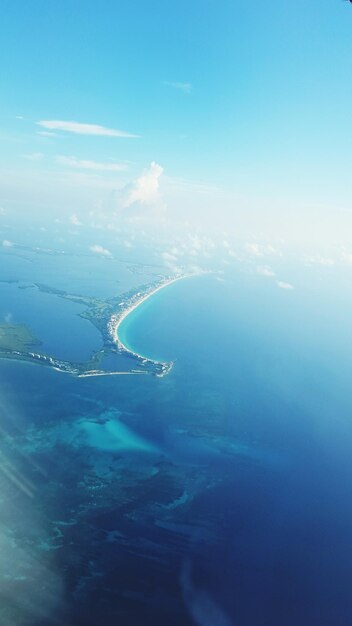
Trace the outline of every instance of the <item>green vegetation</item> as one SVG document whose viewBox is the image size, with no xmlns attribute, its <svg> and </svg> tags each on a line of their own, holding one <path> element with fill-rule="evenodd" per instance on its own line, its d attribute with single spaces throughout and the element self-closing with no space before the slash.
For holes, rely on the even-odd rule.
<svg viewBox="0 0 352 626">
<path fill-rule="evenodd" d="M 34 336 L 28 327 L 22 324 L 0 323 L 0 350 L 19 351 L 26 351 L 34 346 L 38 346 L 41 342 Z"/>
</svg>

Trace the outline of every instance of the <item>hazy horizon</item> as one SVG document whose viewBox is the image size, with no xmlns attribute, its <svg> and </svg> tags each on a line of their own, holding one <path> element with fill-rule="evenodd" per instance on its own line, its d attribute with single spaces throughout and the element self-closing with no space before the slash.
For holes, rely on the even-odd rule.
<svg viewBox="0 0 352 626">
<path fill-rule="evenodd" d="M 278 1 L 268 4 L 224 1 L 220 5 L 210 2 L 179 3 L 171 7 L 157 1 L 145 6 L 139 2 L 130 2 L 128 7 L 105 1 L 96 8 L 95 2 L 73 4 L 64 2 L 58 7 L 40 2 L 30 5 L 7 1 L 1 25 L 2 52 L 1 93 L 0 206 L 6 214 L 44 215 L 47 222 L 68 219 L 74 213 L 82 224 L 106 228 L 108 224 L 127 225 L 134 229 L 162 223 L 171 229 L 186 222 L 189 229 L 224 230 L 235 236 L 280 239 L 295 243 L 343 241 L 351 224 L 352 208 L 350 191 L 351 145 L 350 108 L 351 7 L 347 3 L 323 1 L 309 3 Z"/>
</svg>

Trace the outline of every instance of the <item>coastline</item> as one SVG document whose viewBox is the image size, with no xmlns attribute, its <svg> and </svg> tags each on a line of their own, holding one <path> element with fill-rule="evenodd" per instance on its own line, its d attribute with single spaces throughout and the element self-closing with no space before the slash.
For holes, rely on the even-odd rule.
<svg viewBox="0 0 352 626">
<path fill-rule="evenodd" d="M 161 366 L 162 370 L 157 376 L 163 376 L 170 372 L 173 366 L 173 361 L 169 362 L 164 362 L 155 360 L 140 354 L 127 347 L 121 340 L 119 337 L 118 330 L 121 324 L 127 317 L 131 313 L 136 309 L 144 302 L 162 289 L 178 281 L 195 276 L 200 274 L 200 271 L 195 273 L 181 275 L 174 277 L 166 278 L 163 282 L 145 293 L 141 294 L 137 294 L 137 298 L 130 303 L 121 313 L 122 314 L 112 316 L 109 325 L 109 332 L 112 339 L 117 346 L 119 350 L 128 354 L 145 363 L 153 363 L 154 365 Z"/>
<path fill-rule="evenodd" d="M 121 324 L 129 314 L 149 298 L 160 290 L 182 279 L 208 273 L 203 271 L 198 271 L 192 273 L 166 277 L 152 284 L 142 286 L 138 292 L 125 294 L 125 299 L 119 302 L 117 297 L 113 303 L 89 299 L 63 292 L 58 295 L 68 299 L 83 300 L 88 308 L 81 316 L 87 319 L 97 327 L 103 338 L 103 347 L 91 354 L 89 360 L 82 362 L 66 361 L 35 350 L 35 341 L 28 346 L 21 343 L 8 346 L 0 346 L 0 359 L 17 361 L 29 364 L 45 366 L 59 372 L 80 378 L 117 375 L 153 375 L 157 377 L 162 377 L 168 374 L 174 365 L 173 361 L 165 362 L 147 357 L 132 350 L 121 341 L 118 330 Z M 125 354 L 135 361 L 135 365 L 128 370 L 108 370 L 100 369 L 100 365 L 105 356 L 117 350 Z M 44 285 L 38 287 L 44 291 L 52 293 L 52 290 Z M 116 306 L 121 308 L 116 314 Z"/>
</svg>

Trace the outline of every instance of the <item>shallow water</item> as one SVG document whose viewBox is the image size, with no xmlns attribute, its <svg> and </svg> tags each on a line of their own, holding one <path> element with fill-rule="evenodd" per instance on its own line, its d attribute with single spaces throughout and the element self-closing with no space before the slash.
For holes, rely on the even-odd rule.
<svg viewBox="0 0 352 626">
<path fill-rule="evenodd" d="M 352 431 L 349 375 L 352 363 L 349 295 L 332 298 L 333 287 L 313 293 L 303 288 L 288 292 L 258 278 L 238 275 L 220 283 L 213 275 L 176 282 L 154 295 L 124 320 L 124 340 L 138 352 L 152 358 L 176 361 L 172 372 L 164 378 L 124 376 L 78 380 L 37 366 L 0 362 L 2 386 L 1 426 L 6 435 L 3 449 L 19 475 L 29 481 L 34 498 L 22 491 L 13 510 L 11 483 L 3 490 L 7 523 L 13 536 L 4 557 L 13 579 L 22 575 L 21 596 L 26 598 L 39 578 L 46 601 L 46 625 L 54 613 L 66 624 L 151 624 L 192 625 L 191 613 L 198 612 L 199 622 L 209 624 L 274 625 L 346 626 L 352 611 L 349 586 L 352 569 L 352 489 L 350 485 Z M 30 545 L 41 568 L 33 582 L 18 558 L 22 544 Z M 15 609 L 28 617 L 28 605 Z M 52 581 L 60 592 L 52 599 Z M 18 516 L 18 510 L 27 512 L 25 522 Z"/>
</svg>

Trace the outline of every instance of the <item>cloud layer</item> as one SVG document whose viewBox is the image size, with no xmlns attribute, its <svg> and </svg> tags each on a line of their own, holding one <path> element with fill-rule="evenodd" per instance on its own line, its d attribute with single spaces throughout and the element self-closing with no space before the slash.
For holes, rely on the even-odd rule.
<svg viewBox="0 0 352 626">
<path fill-rule="evenodd" d="M 97 162 L 90 160 L 81 160 L 73 156 L 57 156 L 56 161 L 58 164 L 63 165 L 77 169 L 82 169 L 98 171 L 124 171 L 128 168 L 125 164 L 111 163 Z"/>
<path fill-rule="evenodd" d="M 159 184 L 159 180 L 163 172 L 163 168 L 155 162 L 152 162 L 147 170 L 146 170 L 134 181 L 125 188 L 121 205 L 125 209 L 135 204 L 148 205 L 153 205 L 158 201 Z"/>
<path fill-rule="evenodd" d="M 74 121 L 50 120 L 43 120 L 36 122 L 36 124 L 50 131 L 55 131 L 55 130 L 84 135 L 121 137 L 132 138 L 137 138 L 138 135 L 115 129 L 111 129 L 100 125 L 82 123 Z"/>
</svg>

